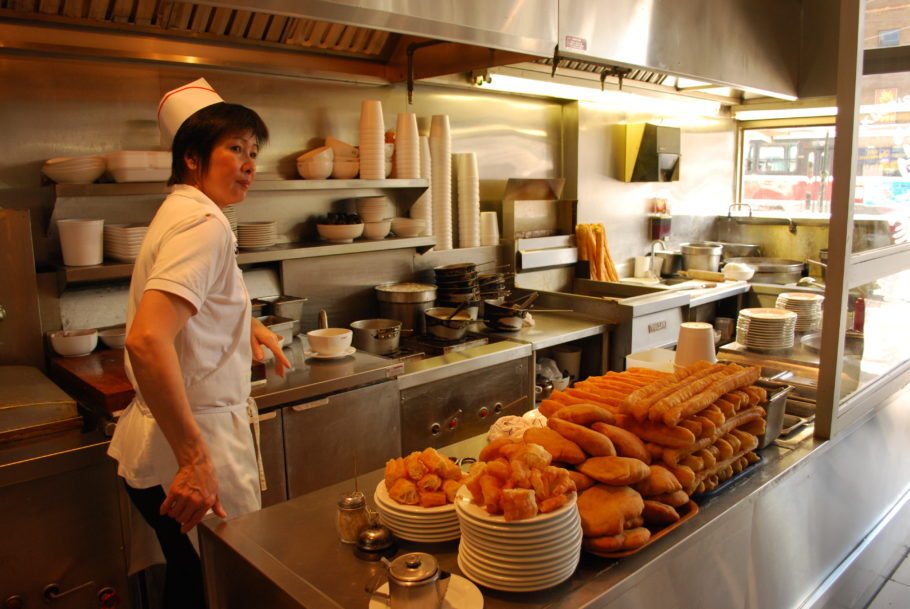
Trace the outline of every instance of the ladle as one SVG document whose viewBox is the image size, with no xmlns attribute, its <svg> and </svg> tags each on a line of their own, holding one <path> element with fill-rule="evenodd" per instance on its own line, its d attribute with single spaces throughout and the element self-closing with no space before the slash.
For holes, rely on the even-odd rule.
<svg viewBox="0 0 910 609">
<path fill-rule="evenodd" d="M 511 303 L 507 303 L 504 305 L 510 308 L 520 310 L 522 309 L 526 309 L 538 298 L 539 294 L 538 292 L 533 292 L 525 297 Z"/>
</svg>

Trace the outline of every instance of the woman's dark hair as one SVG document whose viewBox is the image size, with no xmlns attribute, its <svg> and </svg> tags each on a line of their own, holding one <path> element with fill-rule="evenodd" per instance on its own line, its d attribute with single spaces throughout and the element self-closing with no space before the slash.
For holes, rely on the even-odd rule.
<svg viewBox="0 0 910 609">
<path fill-rule="evenodd" d="M 220 102 L 202 108 L 185 120 L 175 135 L 172 146 L 172 172 L 167 185 L 185 183 L 193 171 L 186 166 L 185 157 L 196 158 L 199 164 L 198 171 L 204 174 L 208 167 L 210 156 L 217 142 L 225 136 L 241 133 L 252 132 L 261 147 L 268 141 L 268 129 L 256 112 L 242 105 Z"/>
</svg>

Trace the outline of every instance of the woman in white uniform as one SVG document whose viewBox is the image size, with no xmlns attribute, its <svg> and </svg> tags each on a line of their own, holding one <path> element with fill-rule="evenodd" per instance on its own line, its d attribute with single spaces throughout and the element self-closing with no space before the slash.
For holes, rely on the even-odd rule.
<svg viewBox="0 0 910 609">
<path fill-rule="evenodd" d="M 137 396 L 120 418 L 108 453 L 115 458 L 132 501 L 156 535 L 167 564 L 163 604 L 169 609 L 205 607 L 200 560 L 187 534 L 210 512 L 221 518 L 235 517 L 261 508 L 259 463 L 250 424 L 256 406 L 249 401 L 251 357 L 263 358 L 263 346 L 273 351 L 280 375 L 289 364 L 278 343 L 278 337 L 251 316 L 250 303 L 235 257 L 236 241 L 222 209 L 243 200 L 255 177 L 255 159 L 269 132 L 257 114 L 246 107 L 221 102 L 209 87 L 201 99 L 188 103 L 205 106 L 178 123 L 173 143 L 171 192 L 154 216 L 134 267 L 127 316 L 126 369 Z M 161 107 L 209 86 L 201 80 L 166 94 Z"/>
</svg>

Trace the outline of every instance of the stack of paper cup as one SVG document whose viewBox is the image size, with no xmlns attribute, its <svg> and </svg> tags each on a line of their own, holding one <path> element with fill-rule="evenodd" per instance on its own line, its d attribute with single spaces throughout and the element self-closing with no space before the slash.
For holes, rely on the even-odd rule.
<svg viewBox="0 0 910 609">
<path fill-rule="evenodd" d="M 377 100 L 364 100 L 362 103 L 359 130 L 360 154 L 360 178 L 365 179 L 382 179 L 386 177 L 385 166 L 386 161 L 385 144 L 385 130 L 382 113 L 381 102 Z"/>
<path fill-rule="evenodd" d="M 486 211 L 480 213 L 480 224 L 481 246 L 489 246 L 498 245 L 500 238 L 497 213 L 494 211 Z"/>
<path fill-rule="evenodd" d="M 477 160 L 474 152 L 452 154 L 457 187 L 458 231 L 459 247 L 476 247 L 480 245 L 479 181 L 477 167 Z"/>
<path fill-rule="evenodd" d="M 103 262 L 103 233 L 104 219 L 62 219 L 57 222 L 64 266 L 83 266 L 98 265 Z"/>
<path fill-rule="evenodd" d="M 713 363 L 717 361 L 715 352 L 714 329 L 711 324 L 702 322 L 684 322 L 680 326 L 674 363 L 678 366 L 688 366 L 698 361 L 703 360 Z"/>
<path fill-rule="evenodd" d="M 402 113 L 397 116 L 394 162 L 394 170 L 396 178 L 405 179 L 414 179 L 420 177 L 420 160 L 419 137 L 416 114 L 412 113 Z"/>
<path fill-rule="evenodd" d="M 452 229 L 452 178 L 451 155 L 451 139 L 448 115 L 432 115 L 429 139 L 432 179 L 431 183 L 433 234 L 436 239 L 436 250 L 448 250 L 453 248 Z"/>
<path fill-rule="evenodd" d="M 433 235 L 432 193 L 431 188 L 426 190 L 417 200 L 410 209 L 410 217 L 425 220 L 425 227 L 422 234 L 427 235 Z M 429 146 L 429 141 L 427 136 L 419 136 L 419 151 L 420 157 L 419 161 L 420 171 L 419 177 L 427 180 L 432 185 L 432 179 L 431 158 Z"/>
</svg>

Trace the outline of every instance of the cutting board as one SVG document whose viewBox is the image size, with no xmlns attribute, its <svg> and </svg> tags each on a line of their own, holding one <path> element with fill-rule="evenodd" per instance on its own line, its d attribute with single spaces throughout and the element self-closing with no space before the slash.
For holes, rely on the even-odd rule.
<svg viewBox="0 0 910 609">
<path fill-rule="evenodd" d="M 132 399 L 135 392 L 125 373 L 122 349 L 95 351 L 89 355 L 69 358 L 57 357 L 51 359 L 49 370 L 50 377 L 84 406 L 94 411 L 110 415 L 126 407 Z"/>
<path fill-rule="evenodd" d="M 38 369 L 30 366 L 0 366 L 0 443 L 23 439 L 79 427 L 82 421 L 73 398 L 63 391 Z"/>
</svg>

